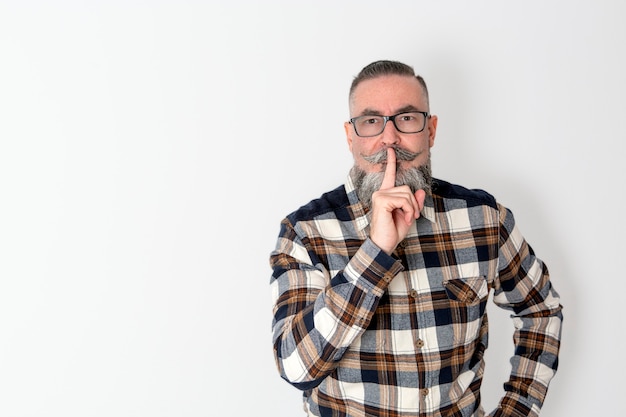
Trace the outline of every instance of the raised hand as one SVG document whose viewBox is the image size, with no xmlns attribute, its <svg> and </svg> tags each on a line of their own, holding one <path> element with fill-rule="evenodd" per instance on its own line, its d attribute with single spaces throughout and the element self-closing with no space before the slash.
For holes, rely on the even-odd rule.
<svg viewBox="0 0 626 417">
<path fill-rule="evenodd" d="M 424 190 L 418 190 L 413 194 L 407 185 L 395 187 L 396 175 L 396 157 L 394 148 L 387 148 L 387 162 L 382 183 L 380 189 L 372 194 L 372 213 L 370 229 L 370 239 L 384 251 L 388 254 L 392 253 L 396 247 L 406 236 L 411 225 L 419 216 L 424 203 L 425 195 Z"/>
</svg>

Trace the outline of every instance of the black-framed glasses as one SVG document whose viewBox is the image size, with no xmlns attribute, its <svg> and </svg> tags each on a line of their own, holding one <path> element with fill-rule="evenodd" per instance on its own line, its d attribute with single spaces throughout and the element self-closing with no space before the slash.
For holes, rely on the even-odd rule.
<svg viewBox="0 0 626 417">
<path fill-rule="evenodd" d="M 392 121 L 395 127 L 399 132 L 408 134 L 411 133 L 418 133 L 424 130 L 426 124 L 426 120 L 429 116 L 429 112 L 413 111 L 409 112 L 404 112 L 391 116 L 367 115 L 356 117 L 348 120 L 354 127 L 356 134 L 361 137 L 370 137 L 380 135 L 384 130 L 388 121 Z"/>
</svg>

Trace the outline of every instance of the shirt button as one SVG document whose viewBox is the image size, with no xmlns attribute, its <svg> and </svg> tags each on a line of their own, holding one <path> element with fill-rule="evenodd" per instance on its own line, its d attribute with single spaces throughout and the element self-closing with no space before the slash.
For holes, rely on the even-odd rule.
<svg viewBox="0 0 626 417">
<path fill-rule="evenodd" d="M 392 280 L 392 277 L 389 275 L 384 275 L 383 278 L 384 281 L 388 283 Z"/>
<path fill-rule="evenodd" d="M 427 388 L 425 388 L 420 390 L 421 395 L 424 397 L 428 395 L 429 391 Z"/>
<path fill-rule="evenodd" d="M 405 248 L 408 244 L 409 243 L 405 240 L 404 240 L 400 242 L 398 246 L 399 246 L 403 248 Z"/>
<path fill-rule="evenodd" d="M 415 346 L 419 349 L 421 349 L 424 345 L 424 341 L 421 339 L 417 339 L 415 343 Z"/>
<path fill-rule="evenodd" d="M 417 298 L 418 294 L 416 290 L 414 289 L 413 288 L 410 292 L 410 296 L 414 298 Z"/>
</svg>

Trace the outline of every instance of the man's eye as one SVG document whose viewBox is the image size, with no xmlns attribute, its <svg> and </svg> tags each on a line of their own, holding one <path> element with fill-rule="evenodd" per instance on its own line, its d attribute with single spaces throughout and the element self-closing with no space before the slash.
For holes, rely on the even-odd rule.
<svg viewBox="0 0 626 417">
<path fill-rule="evenodd" d="M 367 118 L 363 120 L 364 125 L 365 124 L 375 124 L 380 122 L 380 119 L 378 118 Z"/>
<path fill-rule="evenodd" d="M 411 115 L 402 115 L 401 118 L 402 121 L 410 121 L 415 120 L 415 117 Z"/>
</svg>

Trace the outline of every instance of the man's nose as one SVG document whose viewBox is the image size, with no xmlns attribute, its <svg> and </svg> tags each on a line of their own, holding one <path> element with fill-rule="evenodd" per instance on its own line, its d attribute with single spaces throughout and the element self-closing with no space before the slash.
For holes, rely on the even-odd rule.
<svg viewBox="0 0 626 417">
<path fill-rule="evenodd" d="M 383 130 L 381 139 L 384 144 L 388 146 L 393 144 L 397 144 L 400 140 L 399 133 L 394 124 L 392 120 L 388 120 Z"/>
</svg>

